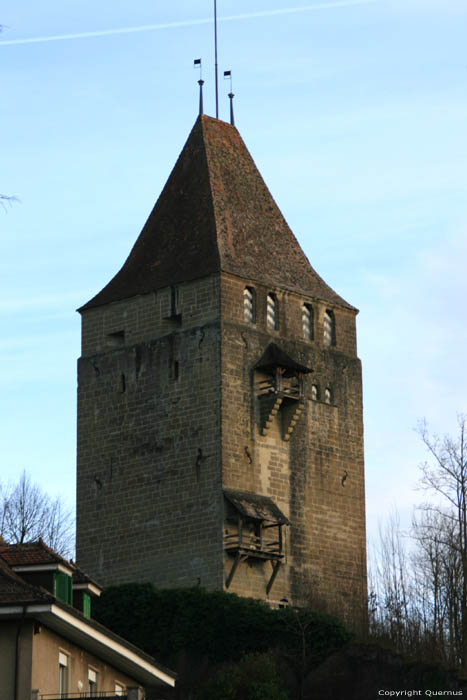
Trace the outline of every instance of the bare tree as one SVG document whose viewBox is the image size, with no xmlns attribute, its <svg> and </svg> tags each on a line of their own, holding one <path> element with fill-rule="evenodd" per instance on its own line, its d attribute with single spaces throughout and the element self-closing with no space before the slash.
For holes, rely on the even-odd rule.
<svg viewBox="0 0 467 700">
<path fill-rule="evenodd" d="M 463 415 L 458 415 L 458 435 L 454 438 L 447 435 L 442 438 L 429 434 L 426 420 L 420 423 L 418 431 L 431 456 L 430 460 L 421 465 L 422 476 L 420 481 L 421 487 L 430 491 L 437 496 L 437 502 L 424 504 L 423 508 L 426 512 L 439 516 L 431 522 L 427 521 L 424 528 L 424 539 L 434 542 L 436 536 L 439 542 L 451 556 L 451 569 L 450 574 L 454 576 L 454 563 L 457 556 L 460 580 L 457 584 L 457 594 L 459 598 L 459 612 L 460 628 L 457 632 L 462 670 L 467 671 L 467 418 Z M 452 620 L 453 634 L 457 634 L 454 628 L 455 620 Z M 440 519 L 444 525 L 443 529 L 438 527 Z"/>
<path fill-rule="evenodd" d="M 417 582 L 415 589 L 415 606 L 419 612 L 423 636 L 422 643 L 424 656 L 444 661 L 457 666 L 462 657 L 461 622 L 462 575 L 457 538 L 457 529 L 452 520 L 439 513 L 428 510 L 422 510 L 413 518 L 412 531 L 415 547 L 412 558 L 414 575 Z"/>
<path fill-rule="evenodd" d="M 390 640 L 400 652 L 413 652 L 413 621 L 416 617 L 413 608 L 413 584 L 412 569 L 410 565 L 410 555 L 407 548 L 406 539 L 401 531 L 398 513 L 394 509 L 385 525 L 379 527 L 379 542 L 373 554 L 369 570 L 369 580 L 370 598 L 369 602 L 370 620 L 370 635 Z"/>
<path fill-rule="evenodd" d="M 60 498 L 53 499 L 36 484 L 32 483 L 30 476 L 23 472 L 17 484 L 0 487 L 0 534 L 7 542 L 14 544 L 41 539 L 64 557 L 72 557 L 74 545 L 74 522 L 71 511 L 65 507 Z"/>
<path fill-rule="evenodd" d="M 429 433 L 426 422 L 420 423 L 418 431 L 430 455 L 430 459 L 421 465 L 420 487 L 430 492 L 430 501 L 419 507 L 413 517 L 410 539 L 401 532 L 397 514 L 393 514 L 384 527 L 380 529 L 379 545 L 372 557 L 370 568 L 370 634 L 375 637 L 387 639 L 401 652 L 419 656 L 431 661 L 441 661 L 467 669 L 467 420 L 465 416 L 458 416 L 458 436 L 440 438 Z"/>
</svg>

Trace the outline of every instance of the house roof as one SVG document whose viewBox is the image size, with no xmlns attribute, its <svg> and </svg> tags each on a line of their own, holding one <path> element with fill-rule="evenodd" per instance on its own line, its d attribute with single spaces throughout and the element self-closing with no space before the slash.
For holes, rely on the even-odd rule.
<svg viewBox="0 0 467 700">
<path fill-rule="evenodd" d="M 0 554 L 8 564 L 13 567 L 60 565 L 72 571 L 75 566 L 54 551 L 54 550 L 44 543 L 42 539 L 33 542 L 21 543 L 9 545 L 5 543 L 0 543 Z"/>
<path fill-rule="evenodd" d="M 81 587 L 87 585 L 92 588 L 95 593 L 97 588 L 98 596 L 102 590 L 101 586 L 93 579 L 81 569 L 73 562 L 71 562 L 73 569 L 73 585 L 77 585 Z"/>
<path fill-rule="evenodd" d="M 16 568 L 21 567 L 22 571 L 26 567 L 33 569 L 39 566 L 61 565 L 72 572 L 73 584 L 78 585 L 89 584 L 98 595 L 102 589 L 98 584 L 73 562 L 65 559 L 44 543 L 42 539 L 33 542 L 21 543 L 10 545 L 0 539 L 0 555 L 11 567 Z"/>
<path fill-rule="evenodd" d="M 0 552 L 0 606 L 13 604 L 42 603 L 54 601 L 54 597 L 45 591 L 27 583 L 11 569 Z"/>
<path fill-rule="evenodd" d="M 29 584 L 13 571 L 7 557 L 22 567 L 25 557 L 20 557 L 19 552 L 26 553 L 32 565 L 44 564 L 54 562 L 53 555 L 61 562 L 66 561 L 41 542 L 41 547 L 26 545 L 36 545 L 40 543 L 29 543 L 22 545 L 8 545 L 2 541 L 0 545 L 0 621 L 20 615 L 41 621 L 64 638 L 70 640 L 107 661 L 143 684 L 163 684 L 174 685 L 176 675 L 147 654 L 96 621 L 85 617 L 81 612 L 61 601 L 42 588 Z M 40 550 L 44 553 L 41 559 Z"/>
<path fill-rule="evenodd" d="M 272 499 L 266 496 L 254 493 L 225 488 L 223 491 L 226 498 L 241 515 L 251 520 L 264 521 L 280 524 L 290 525 L 289 521 Z"/>
<path fill-rule="evenodd" d="M 219 272 L 225 272 L 271 286 L 284 288 L 339 306 L 354 309 L 328 286 L 311 266 L 274 200 L 236 128 L 222 121 L 205 116 L 199 116 L 166 184 L 142 231 L 122 268 L 100 292 L 82 307 L 81 311 Z"/>
</svg>

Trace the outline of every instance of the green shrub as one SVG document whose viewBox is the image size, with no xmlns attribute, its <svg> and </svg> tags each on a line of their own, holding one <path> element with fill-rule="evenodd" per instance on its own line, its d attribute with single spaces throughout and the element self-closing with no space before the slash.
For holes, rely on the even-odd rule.
<svg viewBox="0 0 467 700">
<path fill-rule="evenodd" d="M 273 659 L 268 654 L 250 654 L 245 656 L 236 664 L 232 664 L 227 668 L 218 672 L 211 680 L 207 682 L 198 695 L 198 700 L 251 700 L 287 700 L 288 696 L 285 690 Z"/>
<path fill-rule="evenodd" d="M 314 665 L 350 639 L 350 634 L 339 621 L 326 615 L 306 609 L 298 611 L 286 608 L 277 610 L 272 609 L 262 602 L 223 592 L 208 592 L 201 588 L 158 590 L 148 583 L 119 585 L 106 589 L 93 606 L 94 617 L 103 624 L 144 650 L 167 663 L 182 649 L 200 656 L 207 656 L 212 663 L 239 660 L 244 654 L 263 652 L 274 649 L 282 649 L 286 655 L 303 657 L 304 652 Z"/>
</svg>

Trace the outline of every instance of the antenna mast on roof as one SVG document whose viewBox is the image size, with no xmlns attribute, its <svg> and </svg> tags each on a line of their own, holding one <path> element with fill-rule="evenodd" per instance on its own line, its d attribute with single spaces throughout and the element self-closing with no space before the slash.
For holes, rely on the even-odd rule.
<svg viewBox="0 0 467 700">
<path fill-rule="evenodd" d="M 219 119 L 219 114 L 218 83 L 218 63 L 217 40 L 217 0 L 214 0 L 214 33 L 215 55 L 215 95 L 216 101 L 216 118 Z"/>
</svg>

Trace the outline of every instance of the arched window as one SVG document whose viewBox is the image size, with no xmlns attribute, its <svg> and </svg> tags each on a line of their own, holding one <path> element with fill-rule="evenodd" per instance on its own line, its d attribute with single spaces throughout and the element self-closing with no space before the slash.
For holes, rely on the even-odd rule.
<svg viewBox="0 0 467 700">
<path fill-rule="evenodd" d="M 267 328 L 270 330 L 276 330 L 278 327 L 278 308 L 277 299 L 274 293 L 269 293 L 267 296 Z"/>
<path fill-rule="evenodd" d="M 311 388 L 311 396 L 312 400 L 316 401 L 320 399 L 319 389 L 318 385 L 314 384 L 313 384 Z"/>
<path fill-rule="evenodd" d="M 312 340 L 314 337 L 314 318 L 313 307 L 309 304 L 304 304 L 302 307 L 302 334 L 304 339 L 308 340 Z"/>
<path fill-rule="evenodd" d="M 324 392 L 324 402 L 328 404 L 331 404 L 332 402 L 332 392 L 330 388 L 328 387 L 327 386 Z"/>
<path fill-rule="evenodd" d="M 244 321 L 248 323 L 256 323 L 256 313 L 255 290 L 251 287 L 245 287 L 243 294 L 243 299 Z"/>
<path fill-rule="evenodd" d="M 326 310 L 324 316 L 324 322 L 323 341 L 325 346 L 336 346 L 335 320 L 334 313 L 330 310 Z"/>
</svg>

